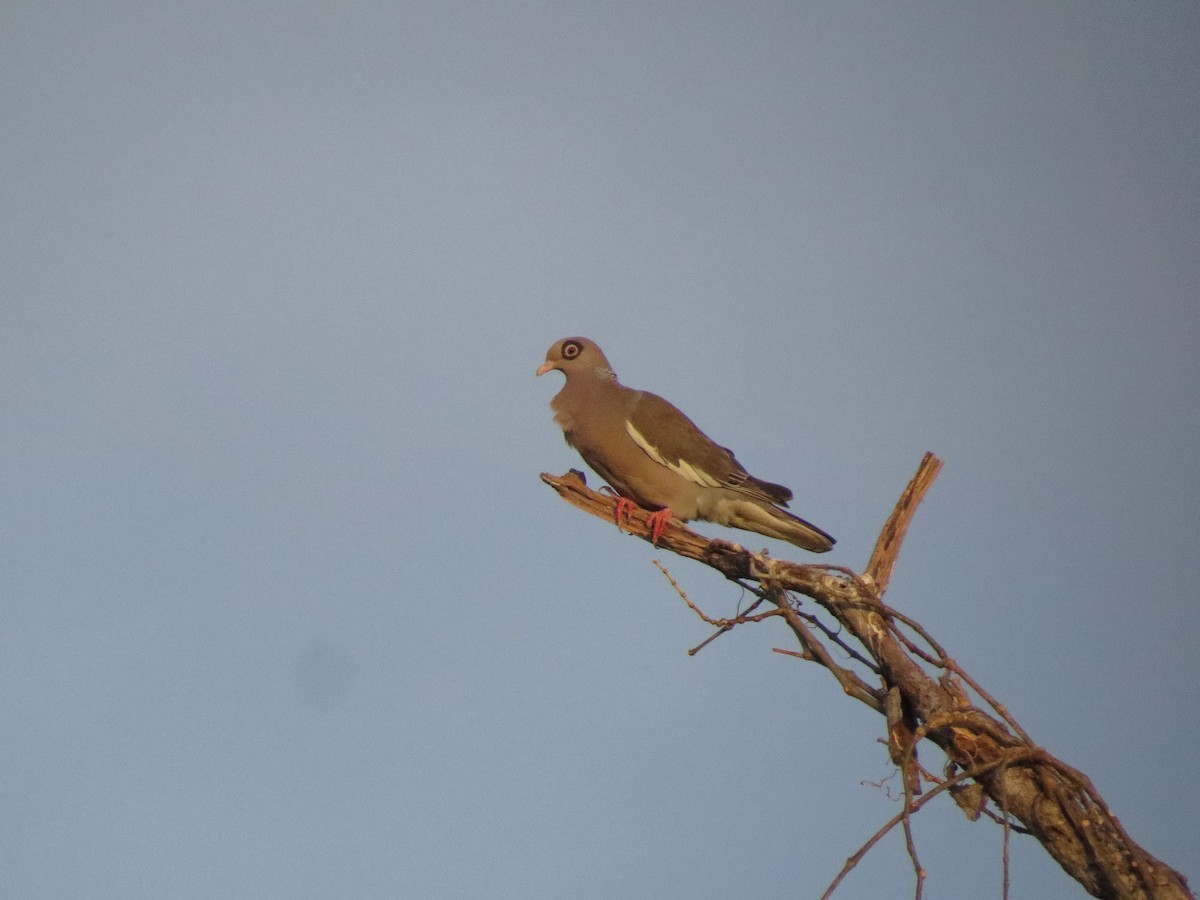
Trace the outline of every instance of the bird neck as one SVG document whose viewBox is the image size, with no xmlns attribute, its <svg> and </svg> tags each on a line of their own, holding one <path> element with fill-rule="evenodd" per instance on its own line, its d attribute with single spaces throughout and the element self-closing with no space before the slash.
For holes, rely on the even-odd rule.
<svg viewBox="0 0 1200 900">
<path fill-rule="evenodd" d="M 592 404 L 610 402 L 614 394 L 621 395 L 626 389 L 618 382 L 615 374 L 611 369 L 602 366 L 593 370 L 577 372 L 574 377 L 568 377 L 559 393 L 551 400 L 551 406 L 555 413 L 556 420 L 567 432 L 573 429 L 579 411 L 590 408 Z"/>
</svg>

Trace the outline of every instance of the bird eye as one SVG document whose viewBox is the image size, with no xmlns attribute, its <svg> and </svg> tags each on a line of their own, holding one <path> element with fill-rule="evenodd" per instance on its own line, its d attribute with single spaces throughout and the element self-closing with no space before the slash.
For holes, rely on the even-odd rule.
<svg viewBox="0 0 1200 900">
<path fill-rule="evenodd" d="M 577 357 L 582 351 L 582 345 L 576 341 L 570 340 L 563 343 L 561 350 L 561 354 L 564 359 L 571 360 Z"/>
</svg>

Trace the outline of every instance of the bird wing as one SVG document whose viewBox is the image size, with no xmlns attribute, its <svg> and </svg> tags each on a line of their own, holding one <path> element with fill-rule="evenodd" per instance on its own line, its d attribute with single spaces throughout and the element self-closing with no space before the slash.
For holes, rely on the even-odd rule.
<svg viewBox="0 0 1200 900">
<path fill-rule="evenodd" d="M 792 492 L 785 487 L 752 477 L 737 460 L 730 450 L 717 444 L 705 435 L 686 415 L 660 396 L 647 392 L 641 392 L 625 421 L 625 429 L 629 436 L 650 458 L 700 487 L 730 489 L 761 500 L 782 505 L 792 498 Z"/>
</svg>

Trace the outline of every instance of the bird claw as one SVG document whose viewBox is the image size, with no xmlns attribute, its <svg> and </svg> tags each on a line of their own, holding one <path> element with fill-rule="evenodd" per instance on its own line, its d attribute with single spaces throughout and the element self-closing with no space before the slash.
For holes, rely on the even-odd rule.
<svg viewBox="0 0 1200 900">
<path fill-rule="evenodd" d="M 614 510 L 614 515 L 616 526 L 620 529 L 627 522 L 632 511 L 635 507 L 634 503 L 626 498 L 616 495 L 616 504 Z"/>
<path fill-rule="evenodd" d="M 615 497 L 614 517 L 616 526 L 621 530 L 628 521 L 633 510 L 639 508 L 634 502 L 618 494 L 605 485 L 601 490 Z M 651 530 L 651 543 L 656 546 L 667 524 L 673 518 L 670 508 L 665 508 L 647 513 L 646 524 Z"/>
<path fill-rule="evenodd" d="M 652 545 L 656 546 L 667 524 L 672 519 L 672 511 L 668 508 L 664 508 L 647 514 L 646 524 L 651 528 L 651 541 Z"/>
</svg>

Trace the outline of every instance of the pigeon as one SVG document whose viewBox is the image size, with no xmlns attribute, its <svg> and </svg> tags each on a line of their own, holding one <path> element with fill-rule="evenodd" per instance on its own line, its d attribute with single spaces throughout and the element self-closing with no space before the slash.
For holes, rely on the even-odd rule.
<svg viewBox="0 0 1200 900">
<path fill-rule="evenodd" d="M 794 496 L 788 488 L 750 476 L 731 451 L 711 440 L 681 411 L 659 395 L 622 386 L 600 346 L 585 337 L 569 337 L 552 344 L 536 376 L 558 369 L 565 375 L 565 384 L 549 405 L 568 442 L 618 495 L 617 522 L 632 503 L 651 511 L 648 521 L 655 544 L 671 517 L 684 522 L 696 519 L 759 533 L 816 553 L 828 552 L 836 542 L 828 533 L 783 509 Z"/>
</svg>

